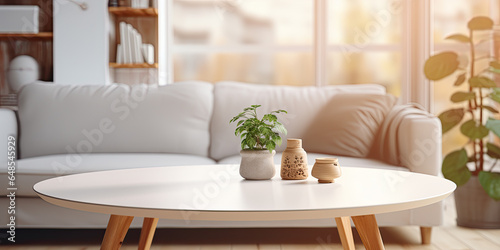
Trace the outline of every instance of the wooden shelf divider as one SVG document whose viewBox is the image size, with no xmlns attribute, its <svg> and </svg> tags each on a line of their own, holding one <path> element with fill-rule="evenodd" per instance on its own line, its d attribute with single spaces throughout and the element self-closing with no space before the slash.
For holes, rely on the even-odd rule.
<svg viewBox="0 0 500 250">
<path fill-rule="evenodd" d="M 155 8 L 148 8 L 140 9 L 128 7 L 110 7 L 109 6 L 108 11 L 116 16 L 127 17 L 157 17 L 158 15 L 158 10 Z"/>
<path fill-rule="evenodd" d="M 51 32 L 40 32 L 38 33 L 0 33 L 0 39 L 4 40 L 7 39 L 20 39 L 39 40 L 51 40 L 53 37 L 53 33 Z"/>
<path fill-rule="evenodd" d="M 139 64 L 121 64 L 112 62 L 108 65 L 112 68 L 158 68 L 158 63 L 150 64 L 145 63 Z"/>
</svg>

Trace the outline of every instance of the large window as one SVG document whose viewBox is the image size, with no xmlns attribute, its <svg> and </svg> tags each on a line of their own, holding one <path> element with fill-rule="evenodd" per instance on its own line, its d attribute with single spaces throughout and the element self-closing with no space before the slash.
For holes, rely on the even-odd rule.
<svg viewBox="0 0 500 250">
<path fill-rule="evenodd" d="M 202 80 L 213 82 L 226 80 L 250 82 L 260 84 L 315 85 L 371 83 L 383 84 L 390 93 L 401 97 L 403 102 L 419 102 L 426 108 L 437 113 L 446 107 L 450 82 L 429 83 L 423 75 L 423 64 L 430 54 L 445 48 L 461 48 L 444 40 L 447 35 L 464 31 L 467 20 L 474 15 L 491 15 L 498 12 L 497 0 L 301 0 L 172 0 L 173 64 L 173 81 Z"/>
<path fill-rule="evenodd" d="M 223 0 L 219 1 L 189 0 L 173 0 L 173 51 L 174 81 L 191 80 L 195 79 L 214 82 L 228 80 L 267 84 L 308 85 L 314 84 L 313 50 L 314 32 L 314 25 L 313 12 L 314 1 L 308 0 Z"/>
<path fill-rule="evenodd" d="M 401 91 L 402 69 L 401 45 L 402 41 L 402 23 L 401 18 L 402 6 L 401 1 L 387 0 L 327 0 L 328 35 L 327 82 L 331 84 L 376 83 L 384 85 L 389 92 L 399 96 Z"/>
</svg>

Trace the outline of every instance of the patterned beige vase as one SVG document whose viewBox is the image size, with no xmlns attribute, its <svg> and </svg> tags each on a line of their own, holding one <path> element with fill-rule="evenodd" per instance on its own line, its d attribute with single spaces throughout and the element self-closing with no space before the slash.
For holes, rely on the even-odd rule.
<svg viewBox="0 0 500 250">
<path fill-rule="evenodd" d="M 307 159 L 307 155 L 305 151 L 302 147 L 302 139 L 287 139 L 287 147 L 282 155 L 281 166 L 281 178 L 288 180 L 298 180 L 305 179 L 309 176 L 308 170 Z"/>
<path fill-rule="evenodd" d="M 337 158 L 317 158 L 315 163 L 312 169 L 311 175 L 316 178 L 317 178 L 319 183 L 333 183 L 335 179 L 341 176 L 341 170 Z"/>
</svg>

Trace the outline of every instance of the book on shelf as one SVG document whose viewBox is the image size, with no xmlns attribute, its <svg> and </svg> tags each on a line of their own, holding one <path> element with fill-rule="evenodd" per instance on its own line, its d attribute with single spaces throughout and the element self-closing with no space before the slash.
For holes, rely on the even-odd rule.
<svg viewBox="0 0 500 250">
<path fill-rule="evenodd" d="M 143 44 L 142 37 L 140 33 L 131 25 L 121 21 L 119 25 L 120 29 L 120 39 L 121 43 L 117 45 L 116 62 L 120 64 L 144 64 L 142 63 L 154 64 L 154 48 L 152 44 Z"/>
<path fill-rule="evenodd" d="M 149 64 L 154 64 L 154 46 L 151 44 L 143 44 L 142 47 L 142 54 L 143 52 L 145 62 Z"/>
<path fill-rule="evenodd" d="M 132 24 L 127 24 L 127 34 L 126 41 L 127 45 L 130 49 L 127 51 L 129 55 L 130 60 L 126 63 L 135 63 L 136 60 L 135 55 L 135 47 L 134 49 L 135 42 L 132 42 L 136 39 L 131 38 L 134 36 Z"/>
<path fill-rule="evenodd" d="M 134 8 L 148 8 L 149 6 L 149 0 L 131 0 L 131 7 Z"/>
</svg>

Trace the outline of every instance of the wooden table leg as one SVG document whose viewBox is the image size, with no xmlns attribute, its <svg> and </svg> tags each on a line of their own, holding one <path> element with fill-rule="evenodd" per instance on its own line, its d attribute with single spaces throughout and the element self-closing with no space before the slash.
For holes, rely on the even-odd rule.
<svg viewBox="0 0 500 250">
<path fill-rule="evenodd" d="M 350 219 L 350 217 L 346 216 L 348 217 L 339 217 L 335 218 L 336 223 L 339 234 L 343 248 L 345 250 L 354 250 L 355 248 L 352 231 Z"/>
<path fill-rule="evenodd" d="M 421 238 L 422 244 L 429 245 L 427 244 L 431 244 L 432 227 L 420 227 L 421 234 Z"/>
<path fill-rule="evenodd" d="M 111 215 L 109 220 L 105 234 L 101 246 L 101 250 L 116 250 L 120 248 L 127 233 L 131 223 L 134 217 L 130 216 Z"/>
<path fill-rule="evenodd" d="M 153 238 L 156 228 L 159 219 L 157 218 L 144 218 L 143 224 L 140 237 L 139 245 L 138 249 L 141 250 L 148 250 L 150 249 Z"/>
<path fill-rule="evenodd" d="M 353 216 L 352 215 L 352 219 L 361 238 L 364 245 L 367 250 L 380 250 L 385 249 L 383 243 L 378 226 L 376 220 L 375 215 L 371 214 L 373 215 Z"/>
</svg>

